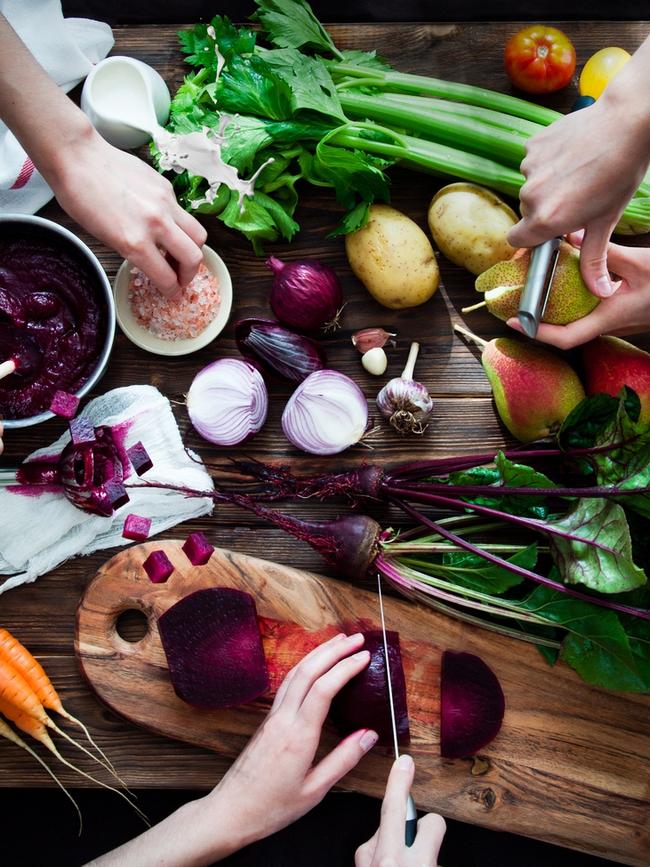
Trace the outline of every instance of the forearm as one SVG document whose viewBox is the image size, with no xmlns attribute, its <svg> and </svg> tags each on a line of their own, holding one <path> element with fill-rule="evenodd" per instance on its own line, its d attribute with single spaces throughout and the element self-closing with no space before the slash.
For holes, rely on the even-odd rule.
<svg viewBox="0 0 650 867">
<path fill-rule="evenodd" d="M 244 843 L 227 835 L 233 826 L 224 816 L 220 816 L 216 810 L 214 800 L 208 797 L 185 804 L 162 822 L 115 850 L 92 861 L 87 867 L 204 867 L 224 858 L 241 847 Z"/>
<path fill-rule="evenodd" d="M 12 131 L 41 173 L 48 181 L 59 172 L 67 150 L 73 145 L 96 135 L 88 119 L 57 85 L 34 58 L 4 17 L 0 13 L 0 117 Z"/>
<path fill-rule="evenodd" d="M 604 116 L 617 117 L 619 134 L 626 134 L 636 140 L 635 150 L 640 158 L 650 160 L 650 102 L 642 95 L 648 93 L 650 86 L 650 35 L 637 50 L 628 62 L 611 81 L 598 101 Z"/>
</svg>

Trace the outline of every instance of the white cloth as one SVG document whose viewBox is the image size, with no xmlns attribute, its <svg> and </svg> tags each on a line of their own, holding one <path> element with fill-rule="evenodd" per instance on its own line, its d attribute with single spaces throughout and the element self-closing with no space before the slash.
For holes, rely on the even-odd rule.
<svg viewBox="0 0 650 867">
<path fill-rule="evenodd" d="M 114 43 L 112 30 L 106 23 L 77 18 L 63 19 L 60 0 L 0 0 L 0 10 L 40 64 L 64 91 L 68 92 L 87 76 L 93 65 L 106 57 Z M 34 213 L 52 198 L 52 192 L 12 133 L 0 121 L 0 213 Z M 24 99 L 30 99 L 27 92 Z"/>
<path fill-rule="evenodd" d="M 152 519 L 151 536 L 179 523 L 211 512 L 214 502 L 209 498 L 187 498 L 177 491 L 126 487 L 131 500 L 109 517 L 89 514 L 72 505 L 62 493 L 46 490 L 36 495 L 26 495 L 6 488 L 0 490 L 0 575 L 12 575 L 0 585 L 0 592 L 33 581 L 70 557 L 131 543 L 121 535 L 126 514 L 132 513 Z M 141 479 L 169 483 L 202 491 L 213 490 L 213 482 L 205 468 L 186 453 L 168 400 L 152 386 L 140 385 L 115 389 L 91 401 L 80 415 L 89 419 L 93 425 L 116 425 L 131 421 L 124 439 L 127 448 L 139 441 L 143 443 L 154 465 Z M 66 433 L 53 444 L 34 452 L 28 459 L 58 455 L 69 441 L 70 435 Z M 134 473 L 128 480 L 136 484 L 140 481 Z"/>
</svg>

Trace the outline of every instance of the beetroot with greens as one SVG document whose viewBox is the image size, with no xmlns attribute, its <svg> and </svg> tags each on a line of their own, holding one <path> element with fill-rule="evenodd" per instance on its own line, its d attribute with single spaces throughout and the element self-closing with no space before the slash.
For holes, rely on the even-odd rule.
<svg viewBox="0 0 650 867">
<path fill-rule="evenodd" d="M 497 678 L 490 668 L 477 656 L 463 652 L 445 651 L 442 656 L 441 679 L 441 704 L 440 749 L 443 758 L 461 758 L 474 755 L 493 740 L 501 728 L 505 706 L 504 694 Z"/>
<path fill-rule="evenodd" d="M 206 565 L 214 551 L 214 546 L 209 542 L 203 533 L 197 532 L 188 535 L 186 540 L 182 547 L 183 552 L 184 552 L 193 566 Z"/>
<path fill-rule="evenodd" d="M 159 618 L 158 626 L 174 689 L 180 698 L 193 706 L 205 709 L 227 708 L 253 701 L 269 688 L 268 674 L 252 596 L 234 588 L 211 588 L 197 591 L 181 599 Z"/>
<path fill-rule="evenodd" d="M 382 630 L 372 630 L 363 632 L 365 639 L 363 649 L 370 652 L 369 666 L 352 679 L 333 699 L 329 718 L 346 734 L 362 728 L 370 728 L 377 732 L 380 744 L 389 745 L 393 743 L 386 665 Z M 405 679 L 400 649 L 399 634 L 394 631 L 386 631 L 387 642 L 398 739 L 399 744 L 407 744 L 410 738 Z"/>
<path fill-rule="evenodd" d="M 152 583 L 165 583 L 174 572 L 174 567 L 167 555 L 163 550 L 158 549 L 151 552 L 143 564 L 144 569 Z"/>
</svg>

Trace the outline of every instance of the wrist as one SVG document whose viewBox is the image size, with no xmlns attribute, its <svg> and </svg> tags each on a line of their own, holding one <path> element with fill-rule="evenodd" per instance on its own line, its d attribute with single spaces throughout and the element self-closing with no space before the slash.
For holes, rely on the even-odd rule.
<svg viewBox="0 0 650 867">
<path fill-rule="evenodd" d="M 240 831 L 229 810 L 225 808 L 215 791 L 207 795 L 184 805 L 176 812 L 191 841 L 190 847 L 194 857 L 193 860 L 187 862 L 188 866 L 198 867 L 211 864 L 232 854 L 252 842 L 254 838 L 247 839 Z"/>
<path fill-rule="evenodd" d="M 33 160 L 38 169 L 55 191 L 57 187 L 62 185 L 71 172 L 75 170 L 84 159 L 84 152 L 89 150 L 97 140 L 101 140 L 98 134 L 85 114 L 73 104 L 66 106 L 66 121 L 59 126 L 56 136 L 52 136 L 44 146 L 38 149 Z"/>
</svg>

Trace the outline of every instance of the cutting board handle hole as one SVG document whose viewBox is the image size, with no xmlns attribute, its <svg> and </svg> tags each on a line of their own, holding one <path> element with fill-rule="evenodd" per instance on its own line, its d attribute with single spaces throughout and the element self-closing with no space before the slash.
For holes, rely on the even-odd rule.
<svg viewBox="0 0 650 867">
<path fill-rule="evenodd" d="M 115 622 L 115 626 L 118 636 L 127 642 L 134 644 L 142 641 L 149 631 L 149 622 L 147 616 L 142 610 L 136 609 L 128 609 L 121 612 L 117 617 Z"/>
</svg>

